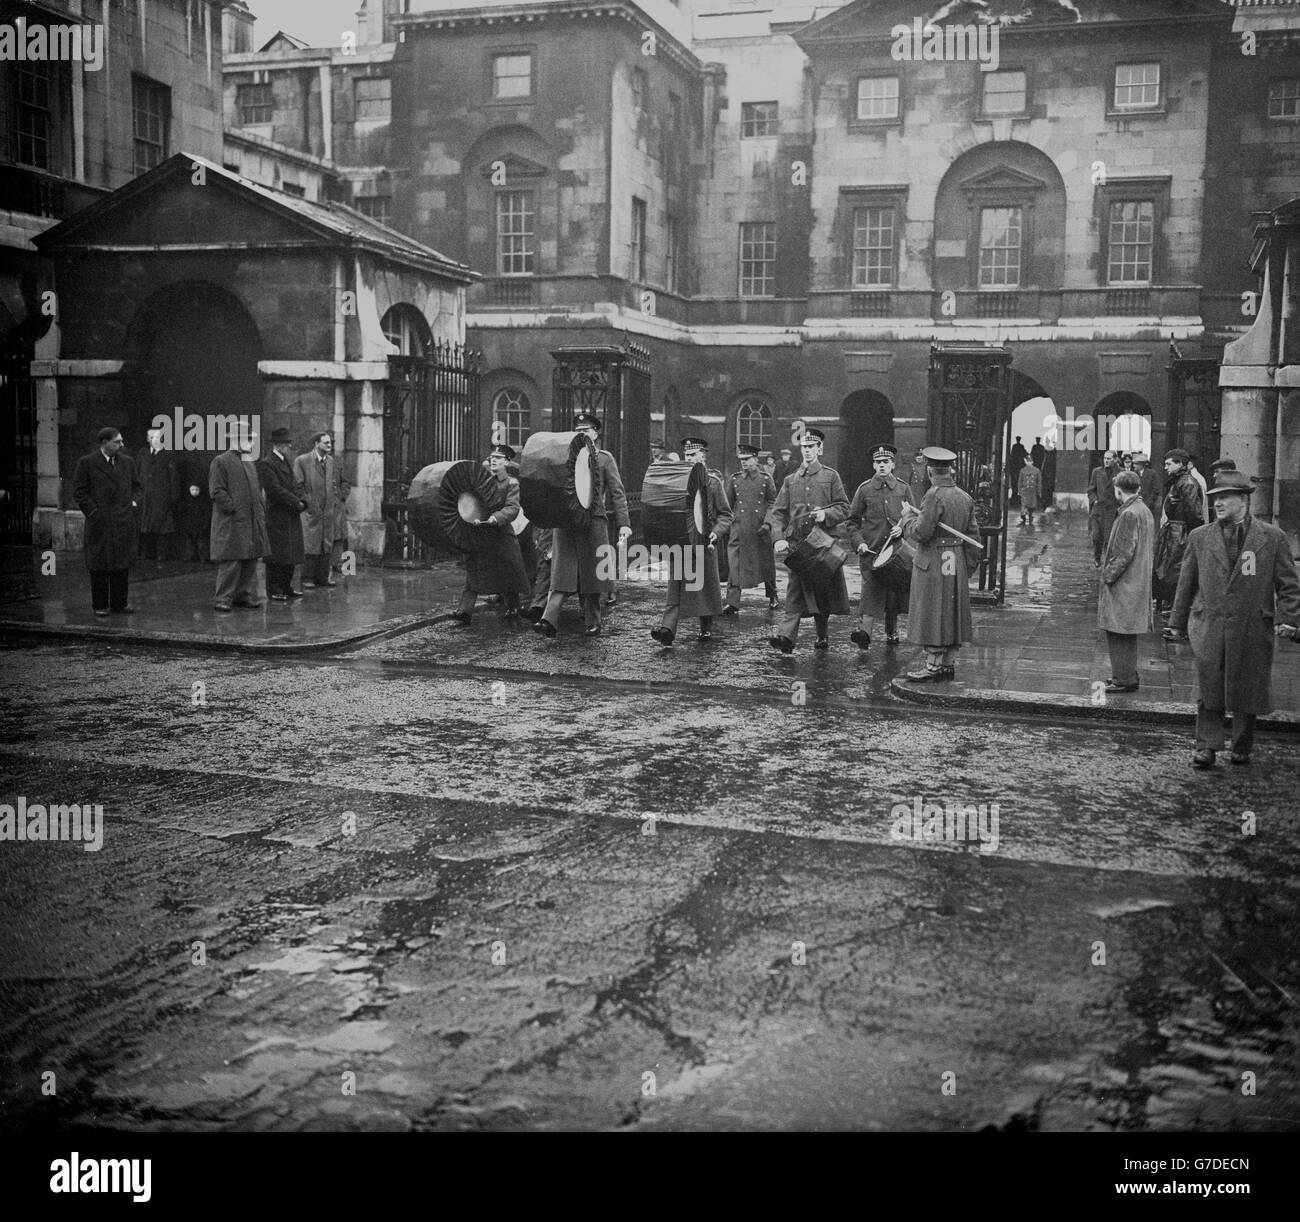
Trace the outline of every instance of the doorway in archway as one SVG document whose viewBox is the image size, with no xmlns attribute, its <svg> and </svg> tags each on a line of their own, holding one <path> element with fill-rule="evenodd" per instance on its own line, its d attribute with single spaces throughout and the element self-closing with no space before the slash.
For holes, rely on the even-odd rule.
<svg viewBox="0 0 1300 1222">
<path fill-rule="evenodd" d="M 894 407 L 887 397 L 874 390 L 861 389 L 847 396 L 841 406 L 840 444 L 835 465 L 841 477 L 847 496 L 851 499 L 858 486 L 872 475 L 871 450 L 877 444 L 894 444 Z"/>
</svg>

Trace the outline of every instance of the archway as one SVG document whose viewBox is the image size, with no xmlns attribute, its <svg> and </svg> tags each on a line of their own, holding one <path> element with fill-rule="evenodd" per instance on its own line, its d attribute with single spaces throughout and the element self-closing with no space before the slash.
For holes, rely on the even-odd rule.
<svg viewBox="0 0 1300 1222">
<path fill-rule="evenodd" d="M 1109 449 L 1125 454 L 1143 453 L 1151 457 L 1152 437 L 1152 409 L 1143 397 L 1131 391 L 1117 391 L 1107 395 L 1098 402 L 1093 413 L 1095 442 L 1094 465 L 1099 462 L 1102 451 Z"/>
<path fill-rule="evenodd" d="M 1019 507 L 1018 480 L 1027 455 L 1034 455 L 1035 463 L 1042 472 L 1042 495 L 1045 504 L 1051 504 L 1057 472 L 1058 449 L 1060 445 L 1058 415 L 1053 400 L 1035 379 L 1019 370 L 1012 370 L 1009 385 L 1012 410 L 1008 420 L 1005 443 L 1008 498 L 1011 505 Z"/>
<path fill-rule="evenodd" d="M 894 408 L 888 398 L 875 390 L 861 389 L 846 397 L 841 406 L 840 445 L 833 464 L 840 475 L 847 495 L 851 498 L 858 486 L 872 474 L 871 451 L 877 444 L 894 444 Z"/>
<path fill-rule="evenodd" d="M 144 441 L 144 432 L 156 415 L 173 421 L 171 447 L 193 456 L 188 464 L 197 474 L 201 462 L 202 484 L 206 488 L 206 464 L 226 446 L 221 423 L 233 416 L 252 416 L 259 423 L 263 407 L 263 387 L 258 371 L 263 346 L 255 323 L 238 298 L 214 284 L 190 281 L 171 285 L 153 294 L 138 310 L 127 332 L 128 374 L 134 392 L 122 425 L 129 448 Z M 192 427 L 195 417 L 201 419 L 202 446 L 195 444 L 200 430 Z M 174 421 L 179 408 L 182 422 L 178 430 Z"/>
</svg>

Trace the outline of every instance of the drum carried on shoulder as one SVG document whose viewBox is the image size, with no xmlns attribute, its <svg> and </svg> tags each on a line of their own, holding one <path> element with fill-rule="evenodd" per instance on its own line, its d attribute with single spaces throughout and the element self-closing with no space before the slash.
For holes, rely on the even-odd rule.
<svg viewBox="0 0 1300 1222">
<path fill-rule="evenodd" d="M 656 463 L 647 467 L 642 488 L 642 512 L 643 532 L 647 546 L 677 545 L 688 546 L 707 539 L 716 524 L 710 515 L 708 472 L 702 464 L 683 461 Z"/>
</svg>

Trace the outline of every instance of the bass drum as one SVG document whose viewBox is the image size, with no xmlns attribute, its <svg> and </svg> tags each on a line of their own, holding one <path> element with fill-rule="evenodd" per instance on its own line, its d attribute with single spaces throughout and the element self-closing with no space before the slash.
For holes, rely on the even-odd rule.
<svg viewBox="0 0 1300 1222">
<path fill-rule="evenodd" d="M 407 508 L 415 535 L 437 552 L 473 553 L 492 547 L 494 533 L 473 524 L 482 521 L 505 503 L 496 480 L 480 465 L 467 460 L 442 462 L 425 467 L 413 480 L 408 491 Z"/>
<path fill-rule="evenodd" d="M 585 529 L 590 523 L 595 502 L 600 493 L 600 480 L 595 447 L 585 434 L 576 432 L 556 433 L 539 431 L 528 438 L 521 457 L 519 481 L 522 511 L 536 528 Z"/>
<path fill-rule="evenodd" d="M 700 463 L 669 462 L 653 464 L 647 468 L 642 488 L 642 521 L 646 546 L 687 546 L 705 541 L 714 528 L 716 520 L 710 513 L 709 478 L 706 468 Z"/>
</svg>

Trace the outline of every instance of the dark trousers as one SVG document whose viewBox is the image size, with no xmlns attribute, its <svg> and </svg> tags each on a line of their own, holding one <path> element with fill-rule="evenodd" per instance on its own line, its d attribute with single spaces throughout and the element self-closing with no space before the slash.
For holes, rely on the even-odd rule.
<svg viewBox="0 0 1300 1222">
<path fill-rule="evenodd" d="M 1196 748 L 1217 751 L 1224 749 L 1227 711 L 1206 709 L 1202 701 L 1197 702 L 1196 731 Z M 1235 752 L 1248 754 L 1252 751 L 1256 718 L 1255 714 L 1234 713 L 1232 717 L 1232 730 L 1231 749 Z"/>
<path fill-rule="evenodd" d="M 598 627 L 601 622 L 600 607 L 601 597 L 598 593 L 593 595 L 582 594 L 578 595 L 584 619 L 585 627 Z M 561 609 L 567 595 L 561 592 L 552 592 L 548 596 L 542 618 L 557 628 Z"/>
<path fill-rule="evenodd" d="M 295 566 L 291 564 L 281 564 L 266 560 L 266 582 L 268 595 L 288 595 L 292 590 L 293 575 Z"/>
<path fill-rule="evenodd" d="M 123 611 L 128 603 L 129 569 L 115 569 L 113 570 L 90 570 L 92 592 L 92 606 L 94 610 Z"/>
<path fill-rule="evenodd" d="M 1137 667 L 1137 635 L 1117 633 L 1107 630 L 1106 635 L 1111 667 L 1111 675 L 1116 682 L 1127 685 L 1139 682 Z"/>
<path fill-rule="evenodd" d="M 218 562 L 214 603 L 219 606 L 227 606 L 242 603 L 257 605 L 261 602 L 258 590 L 258 559 L 222 561 Z"/>
<path fill-rule="evenodd" d="M 740 608 L 742 591 L 740 586 L 733 583 L 728 583 L 726 604 Z M 777 597 L 775 582 L 764 582 L 765 596 L 769 601 Z"/>
<path fill-rule="evenodd" d="M 142 559 L 153 561 L 168 560 L 172 558 L 172 535 L 162 533 L 146 532 L 139 535 L 139 551 Z"/>
<path fill-rule="evenodd" d="M 786 620 L 779 626 L 778 633 L 793 641 L 797 640 L 801 619 L 799 615 L 788 615 Z M 813 616 L 817 637 L 822 638 L 828 636 L 829 614 Z"/>
<path fill-rule="evenodd" d="M 457 609 L 459 614 L 472 615 L 478 598 L 477 592 L 471 589 L 468 584 L 463 589 Z M 502 606 L 506 612 L 517 612 L 520 608 L 520 594 L 516 592 L 507 592 L 499 596 Z"/>
<path fill-rule="evenodd" d="M 210 563 L 210 530 L 204 529 L 192 534 L 178 536 L 179 550 L 184 553 L 183 559 L 187 561 Z"/>
<path fill-rule="evenodd" d="M 303 576 L 305 581 L 311 581 L 319 585 L 324 584 L 330 580 L 331 559 L 331 551 L 326 551 L 315 555 L 308 554 L 304 559 Z"/>
<path fill-rule="evenodd" d="M 666 606 L 660 625 L 676 635 L 680 617 L 680 602 L 675 602 Z M 712 616 L 699 616 L 700 631 L 712 630 Z"/>
</svg>

